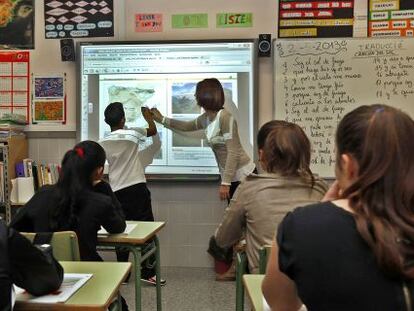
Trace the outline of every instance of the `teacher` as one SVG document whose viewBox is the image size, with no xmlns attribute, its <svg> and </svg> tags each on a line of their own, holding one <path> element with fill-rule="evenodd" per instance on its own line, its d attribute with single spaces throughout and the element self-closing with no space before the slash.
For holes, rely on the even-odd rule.
<svg viewBox="0 0 414 311">
<path fill-rule="evenodd" d="M 222 200 L 230 200 L 234 193 L 237 187 L 244 178 L 255 170 L 255 166 L 241 145 L 236 121 L 229 111 L 223 108 L 224 104 L 224 95 L 223 88 L 218 79 L 214 78 L 205 79 L 197 83 L 195 97 L 198 105 L 203 108 L 205 112 L 195 119 L 188 121 L 184 121 L 165 117 L 155 108 L 152 109 L 153 116 L 155 121 L 162 124 L 168 129 L 182 131 L 191 131 L 204 130 L 207 141 L 212 149 L 219 167 L 221 178 L 221 184 L 219 190 L 219 195 Z"/>
</svg>

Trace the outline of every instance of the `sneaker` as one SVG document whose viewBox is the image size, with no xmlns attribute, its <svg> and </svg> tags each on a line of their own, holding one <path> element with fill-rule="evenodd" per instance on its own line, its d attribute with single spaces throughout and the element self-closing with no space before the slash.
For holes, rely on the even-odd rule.
<svg viewBox="0 0 414 311">
<path fill-rule="evenodd" d="M 143 279 L 142 277 L 141 281 L 145 283 L 150 284 L 155 286 L 156 284 L 156 276 L 152 276 L 154 277 L 150 277 L 146 279 Z M 160 285 L 162 286 L 166 285 L 166 281 L 165 279 L 161 279 L 160 281 Z"/>
</svg>

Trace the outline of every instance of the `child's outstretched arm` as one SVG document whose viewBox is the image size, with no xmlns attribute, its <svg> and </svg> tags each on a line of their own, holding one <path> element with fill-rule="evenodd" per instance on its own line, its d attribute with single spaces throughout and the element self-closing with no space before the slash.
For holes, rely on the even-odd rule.
<svg viewBox="0 0 414 311">
<path fill-rule="evenodd" d="M 148 124 L 147 133 L 147 137 L 149 137 L 153 136 L 157 134 L 157 130 L 156 125 L 154 121 L 152 112 L 151 111 L 148 107 L 142 107 L 141 110 L 142 114 L 144 118 L 147 122 Z"/>
</svg>

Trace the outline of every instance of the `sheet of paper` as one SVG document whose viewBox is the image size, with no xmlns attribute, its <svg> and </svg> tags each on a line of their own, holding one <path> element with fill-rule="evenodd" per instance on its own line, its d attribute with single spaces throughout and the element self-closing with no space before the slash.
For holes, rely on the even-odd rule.
<svg viewBox="0 0 414 311">
<path fill-rule="evenodd" d="M 14 286 L 17 301 L 28 301 L 36 303 L 59 303 L 67 301 L 70 297 L 90 279 L 94 274 L 83 274 L 65 273 L 63 282 L 59 290 L 51 294 L 38 297 L 34 297 L 27 293 L 24 289 Z"/>
<path fill-rule="evenodd" d="M 129 234 L 135 229 L 136 225 L 137 224 L 128 224 L 127 223 L 126 228 L 123 233 L 120 234 L 123 234 L 127 235 Z M 101 227 L 102 228 L 98 231 L 98 235 L 110 235 L 110 233 L 108 233 L 105 229 Z"/>
</svg>

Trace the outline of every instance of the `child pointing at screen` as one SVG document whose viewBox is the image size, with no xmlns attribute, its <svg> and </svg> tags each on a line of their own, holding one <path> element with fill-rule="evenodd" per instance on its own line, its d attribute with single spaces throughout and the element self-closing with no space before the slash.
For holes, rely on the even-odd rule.
<svg viewBox="0 0 414 311">
<path fill-rule="evenodd" d="M 142 115 L 148 124 L 148 128 L 125 128 L 125 114 L 123 104 L 119 102 L 113 102 L 107 106 L 104 113 L 105 121 L 111 128 L 111 133 L 104 137 L 100 142 L 106 153 L 109 166 L 109 182 L 117 198 L 121 204 L 127 220 L 148 221 L 154 221 L 151 203 L 151 194 L 146 185 L 146 180 L 143 166 L 140 160 L 139 149 L 140 143 L 145 142 L 146 138 L 157 135 L 157 129 L 153 119 L 151 111 L 145 107 L 141 108 Z M 142 269 L 142 279 L 152 284 L 155 284 L 155 271 L 151 262 L 144 262 Z M 128 261 L 129 251 L 117 250 L 117 257 L 118 261 Z M 159 148 L 152 148 L 153 153 L 151 157 L 151 160 Z M 147 261 L 153 261 L 154 257 L 150 257 Z"/>
</svg>

